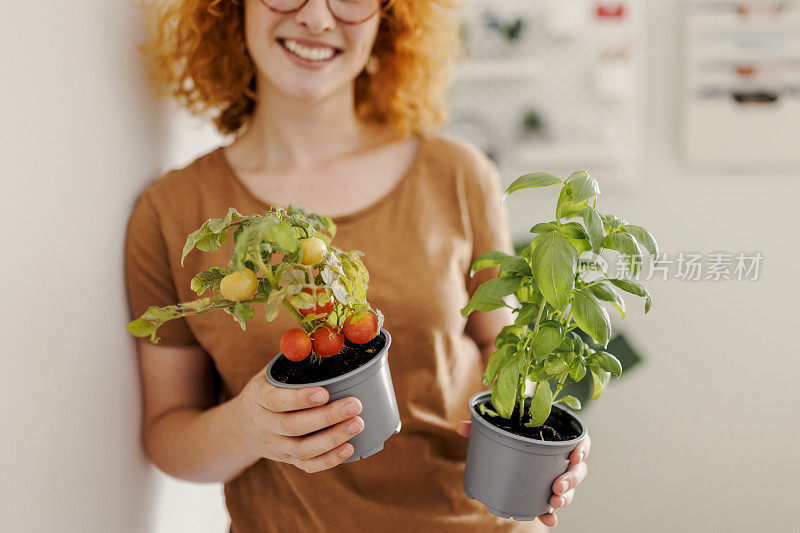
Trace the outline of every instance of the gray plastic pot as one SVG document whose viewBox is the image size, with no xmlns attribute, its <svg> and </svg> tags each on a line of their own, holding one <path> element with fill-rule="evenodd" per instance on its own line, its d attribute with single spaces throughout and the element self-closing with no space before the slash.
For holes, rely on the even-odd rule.
<svg viewBox="0 0 800 533">
<path fill-rule="evenodd" d="M 556 478 L 568 470 L 570 452 L 587 436 L 587 428 L 580 419 L 571 412 L 558 406 L 552 408 L 568 413 L 580 434 L 577 438 L 567 441 L 554 442 L 536 440 L 516 435 L 492 425 L 477 413 L 477 405 L 492 396 L 490 390 L 473 395 L 469 401 L 471 424 L 463 487 L 466 495 L 485 504 L 493 515 L 518 520 L 533 520 L 539 515 L 551 511 L 549 500 L 552 494 L 552 485 Z"/>
<path fill-rule="evenodd" d="M 391 343 L 391 336 L 384 328 L 382 331 L 387 341 L 381 351 L 367 363 L 343 375 L 326 380 L 302 384 L 287 384 L 276 381 L 271 374 L 272 367 L 282 354 L 278 354 L 267 366 L 266 377 L 269 383 L 277 387 L 298 389 L 319 386 L 324 387 L 329 393 L 329 403 L 345 397 L 357 397 L 362 405 L 362 412 L 358 415 L 364 420 L 364 429 L 349 441 L 354 447 L 354 452 L 345 462 L 353 462 L 374 454 L 383 449 L 385 441 L 402 429 L 388 362 L 388 350 Z"/>
</svg>

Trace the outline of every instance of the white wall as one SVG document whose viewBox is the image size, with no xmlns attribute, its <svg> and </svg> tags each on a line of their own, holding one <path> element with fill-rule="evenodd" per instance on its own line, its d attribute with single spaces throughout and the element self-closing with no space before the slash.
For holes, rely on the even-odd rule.
<svg viewBox="0 0 800 533">
<path fill-rule="evenodd" d="M 0 155 L 3 190 L 0 212 L 4 248 L 0 284 L 6 305 L 0 310 L 0 328 L 6 346 L 0 364 L 0 529 L 19 532 L 221 532 L 227 527 L 219 486 L 184 484 L 157 473 L 143 458 L 138 441 L 139 390 L 132 344 L 123 329 L 126 319 L 122 274 L 122 237 L 134 196 L 147 181 L 220 141 L 208 128 L 198 131 L 155 105 L 145 88 L 134 48 L 141 41 L 139 13 L 124 0 L 85 0 L 71 3 L 9 2 L 0 18 L 0 56 L 2 60 Z M 761 251 L 766 258 L 759 282 L 652 282 L 655 305 L 647 317 L 640 315 L 641 302 L 631 300 L 626 326 L 633 341 L 645 354 L 645 364 L 612 390 L 587 416 L 594 442 L 589 475 L 572 508 L 562 513 L 560 531 L 785 531 L 799 526 L 793 507 L 798 472 L 795 391 L 800 368 L 794 334 L 797 329 L 796 287 L 788 284 L 800 259 L 792 214 L 800 191 L 800 172 L 781 175 L 701 174 L 684 170 L 678 154 L 681 36 L 679 0 L 648 1 L 648 104 L 647 171 L 641 191 L 602 195 L 601 207 L 652 229 L 665 251 Z M 550 209 L 549 200 L 530 194 L 532 210 Z"/>
<path fill-rule="evenodd" d="M 178 157 L 179 146 L 169 143 L 167 123 L 146 88 L 135 48 L 142 41 L 141 17 L 132 0 L 83 0 L 79 2 L 5 2 L 0 20 L 0 105 L 0 173 L 2 181 L 0 212 L 3 239 L 0 324 L 4 347 L 0 365 L 0 531 L 62 533 L 225 531 L 227 522 L 218 486 L 195 486 L 185 490 L 147 464 L 139 444 L 139 388 L 132 341 L 123 329 L 127 319 L 122 272 L 124 227 L 137 191 Z"/>
</svg>

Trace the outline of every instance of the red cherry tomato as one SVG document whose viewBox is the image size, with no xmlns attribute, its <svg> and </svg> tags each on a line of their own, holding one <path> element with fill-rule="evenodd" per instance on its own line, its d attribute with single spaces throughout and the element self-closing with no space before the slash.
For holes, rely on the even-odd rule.
<svg viewBox="0 0 800 533">
<path fill-rule="evenodd" d="M 338 354 L 344 346 L 344 335 L 340 332 L 333 329 L 328 326 L 323 326 L 315 331 L 311 337 L 313 348 L 316 353 L 322 357 L 330 357 Z"/>
<path fill-rule="evenodd" d="M 305 293 L 315 295 L 315 307 L 298 308 L 298 312 L 303 316 L 306 316 L 310 314 L 321 315 L 327 316 L 332 310 L 334 305 L 334 299 L 332 293 L 329 297 L 328 302 L 321 306 L 318 299 L 320 293 L 327 294 L 327 292 L 323 289 L 317 289 L 313 293 L 311 288 L 306 287 L 301 290 Z"/>
<path fill-rule="evenodd" d="M 281 337 L 280 342 L 280 350 L 286 358 L 292 361 L 300 361 L 306 358 L 310 354 L 312 347 L 312 341 L 305 332 L 299 328 L 287 330 Z"/>
<path fill-rule="evenodd" d="M 354 322 L 352 315 L 345 320 L 343 331 L 346 338 L 350 341 L 356 344 L 363 344 L 368 342 L 374 338 L 377 334 L 378 326 L 376 316 L 368 312 L 359 320 Z"/>
</svg>

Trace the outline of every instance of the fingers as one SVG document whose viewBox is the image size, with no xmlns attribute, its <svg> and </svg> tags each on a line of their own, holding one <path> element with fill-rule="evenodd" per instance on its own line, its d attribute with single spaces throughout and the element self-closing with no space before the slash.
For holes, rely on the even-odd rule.
<svg viewBox="0 0 800 533">
<path fill-rule="evenodd" d="M 468 438 L 470 433 L 471 425 L 471 421 L 459 421 L 456 425 L 455 429 L 457 433 L 463 437 Z"/>
<path fill-rule="evenodd" d="M 550 505 L 555 509 L 562 509 L 571 503 L 574 497 L 575 492 L 574 488 L 561 495 L 552 495 L 549 501 Z"/>
<path fill-rule="evenodd" d="M 275 432 L 285 436 L 302 436 L 328 427 L 353 417 L 362 412 L 362 404 L 357 398 L 348 397 L 324 406 L 288 413 L 273 413 L 272 425 Z"/>
<path fill-rule="evenodd" d="M 264 391 L 260 398 L 256 398 L 257 403 L 268 410 L 274 412 L 287 412 L 310 408 L 325 404 L 329 397 L 327 391 L 321 387 L 315 387 L 298 389 L 278 388 L 265 382 Z"/>
<path fill-rule="evenodd" d="M 558 477 L 555 481 L 552 486 L 554 494 L 558 496 L 563 495 L 570 490 L 575 488 L 579 484 L 581 483 L 586 476 L 588 470 L 585 462 L 583 462 L 570 466 L 566 473 Z"/>
<path fill-rule="evenodd" d="M 587 435 L 585 439 L 579 443 L 570 455 L 569 460 L 572 465 L 575 465 L 585 460 L 588 456 L 590 450 L 591 444 L 591 438 Z"/>
<path fill-rule="evenodd" d="M 340 446 L 312 459 L 304 460 L 292 457 L 288 462 L 308 473 L 316 473 L 339 465 L 353 454 L 354 450 L 353 445 L 346 443 Z"/>
<path fill-rule="evenodd" d="M 545 526 L 550 527 L 554 527 L 558 524 L 558 520 L 555 514 L 551 512 L 543 515 L 539 515 L 538 518 Z"/>
<path fill-rule="evenodd" d="M 292 438 L 289 447 L 289 454 L 298 459 L 307 460 L 317 457 L 329 451 L 346 442 L 362 431 L 364 427 L 364 421 L 359 417 L 355 417 L 344 421 L 329 429 L 301 438 Z"/>
</svg>

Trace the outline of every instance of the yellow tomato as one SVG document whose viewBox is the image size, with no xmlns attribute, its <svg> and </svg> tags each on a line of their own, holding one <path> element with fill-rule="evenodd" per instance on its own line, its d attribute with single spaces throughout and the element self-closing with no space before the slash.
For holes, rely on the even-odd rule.
<svg viewBox="0 0 800 533">
<path fill-rule="evenodd" d="M 303 255 L 302 264 L 307 265 L 313 265 L 322 261 L 322 254 L 327 248 L 324 241 L 315 237 L 302 239 L 299 243 Z"/>
<path fill-rule="evenodd" d="M 227 275 L 221 280 L 220 287 L 220 292 L 225 299 L 232 301 L 241 301 L 250 299 L 255 293 L 257 289 L 258 280 L 255 274 L 248 268 L 243 271 L 236 271 Z"/>
</svg>

